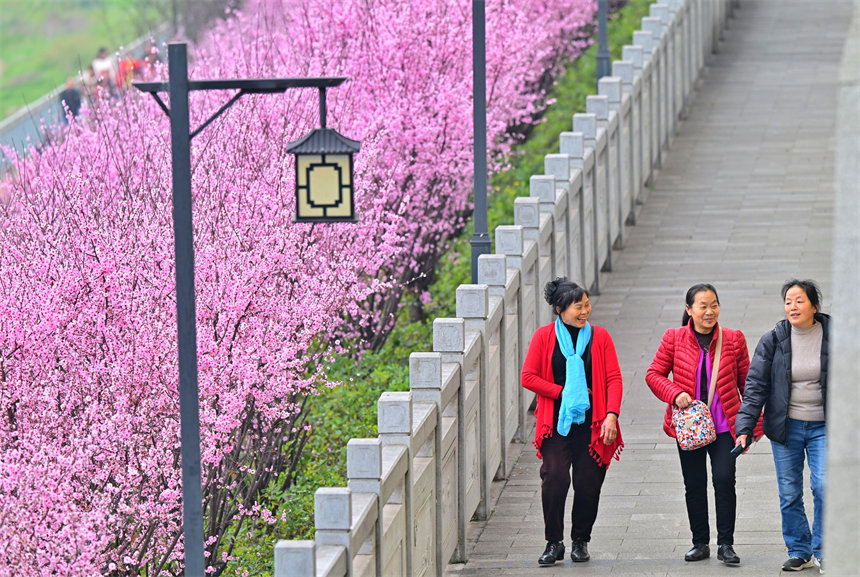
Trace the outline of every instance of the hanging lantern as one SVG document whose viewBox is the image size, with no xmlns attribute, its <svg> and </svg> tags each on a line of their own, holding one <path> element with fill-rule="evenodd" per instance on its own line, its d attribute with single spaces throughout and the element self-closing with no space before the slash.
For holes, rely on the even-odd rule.
<svg viewBox="0 0 860 577">
<path fill-rule="evenodd" d="M 295 155 L 296 175 L 296 214 L 293 221 L 300 222 L 321 222 L 356 221 L 354 201 L 353 170 L 353 154 L 360 150 L 360 142 L 346 138 L 330 128 L 317 128 L 301 139 L 290 143 L 286 151 Z"/>
</svg>

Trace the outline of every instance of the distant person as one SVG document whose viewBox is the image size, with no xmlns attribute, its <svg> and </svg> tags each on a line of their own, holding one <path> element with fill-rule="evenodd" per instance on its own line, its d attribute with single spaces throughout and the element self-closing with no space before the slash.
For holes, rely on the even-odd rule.
<svg viewBox="0 0 860 577">
<path fill-rule="evenodd" d="M 737 420 L 737 444 L 747 445 L 754 434 L 753 428 L 763 410 L 763 432 L 770 439 L 778 485 L 783 536 L 789 557 L 782 566 L 783 571 L 799 571 L 817 564 L 822 572 L 823 522 L 827 446 L 826 421 L 830 316 L 820 312 L 821 292 L 814 281 L 793 279 L 785 283 L 781 290 L 786 318 L 778 322 L 771 331 L 763 335 L 756 348 L 746 383 L 745 395 Z M 803 501 L 804 459 L 808 463 L 814 510 L 811 532 Z"/>
<path fill-rule="evenodd" d="M 612 457 L 618 459 L 623 443 L 618 423 L 623 387 L 622 377 L 613 341 L 605 328 L 588 323 L 591 310 L 588 291 L 563 277 L 545 285 L 544 296 L 557 318 L 554 322 L 537 329 L 528 348 L 521 376 L 522 387 L 537 393 L 535 445 L 543 462 L 540 470 L 542 504 L 547 547 L 537 562 L 541 566 L 550 566 L 563 559 L 565 553 L 564 538 L 565 503 L 571 484 L 571 469 L 574 495 L 571 516 L 572 562 L 587 562 L 590 558 L 587 546 L 597 516 L 600 493 Z"/>
<path fill-rule="evenodd" d="M 122 90 L 126 90 L 130 88 L 133 81 L 141 74 L 143 66 L 143 62 L 139 60 L 129 51 L 118 63 L 117 86 Z"/>
<path fill-rule="evenodd" d="M 81 85 L 84 95 L 91 99 L 96 99 L 98 96 L 98 82 L 94 68 L 90 65 L 81 75 Z"/>
<path fill-rule="evenodd" d="M 69 77 L 66 82 L 65 89 L 59 95 L 59 100 L 60 104 L 63 108 L 62 113 L 63 122 L 68 124 L 68 118 L 69 114 L 73 118 L 77 117 L 79 113 L 81 105 L 81 95 L 77 87 L 76 79 Z"/>
<path fill-rule="evenodd" d="M 97 56 L 92 60 L 92 66 L 98 87 L 112 95 L 116 95 L 116 85 L 115 80 L 117 73 L 117 69 L 115 65 L 114 60 L 110 57 L 107 49 L 103 47 L 98 50 Z"/>
<path fill-rule="evenodd" d="M 693 546 L 684 556 L 686 562 L 696 562 L 710 557 L 710 539 L 707 461 L 710 457 L 711 478 L 714 489 L 718 548 L 717 559 L 728 565 L 737 565 L 741 560 L 733 548 L 736 517 L 736 467 L 731 451 L 735 444 L 735 426 L 750 362 L 746 341 L 742 331 L 724 328 L 719 325 L 720 304 L 716 290 L 711 284 L 699 283 L 687 290 L 681 326 L 666 331 L 645 377 L 646 383 L 658 398 L 667 404 L 663 428 L 667 435 L 676 438 L 676 432 L 672 424 L 673 407 L 686 409 L 695 399 L 709 404 L 717 439 L 707 445 L 693 450 L 684 450 L 678 444 L 678 451 L 685 489 L 685 499 Z M 719 361 L 717 375 L 712 374 L 717 357 Z M 753 419 L 751 429 L 757 424 Z"/>
</svg>

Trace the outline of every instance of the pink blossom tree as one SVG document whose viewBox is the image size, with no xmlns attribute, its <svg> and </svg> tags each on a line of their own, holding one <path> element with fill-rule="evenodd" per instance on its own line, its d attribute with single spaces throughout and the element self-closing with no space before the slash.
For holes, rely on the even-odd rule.
<svg viewBox="0 0 860 577">
<path fill-rule="evenodd" d="M 317 124 L 317 95 L 307 92 L 245 97 L 192 142 L 202 452 L 207 554 L 211 572 L 219 574 L 232 553 L 227 531 L 241 531 L 242 519 L 269 515 L 257 501 L 263 488 L 279 474 L 294 467 L 306 436 L 301 410 L 308 398 L 333 385 L 324 372 L 332 355 L 353 354 L 340 337 L 360 347 L 378 345 L 406 287 L 420 286 L 449 238 L 465 226 L 471 190 L 471 14 L 464 5 L 440 0 L 347 0 L 331 3 L 286 0 L 252 0 L 219 24 L 192 51 L 191 78 L 347 75 L 351 81 L 329 93 L 330 125 L 363 143 L 355 164 L 359 224 L 313 225 L 293 223 L 293 169 L 284 147 Z M 0 447 L 0 575 L 181 574 L 181 507 L 169 130 L 167 120 L 151 100 L 132 91 L 122 102 L 97 101 L 50 146 L 30 153 L 3 184 L 0 229 Z M 516 128 L 536 121 L 544 104 L 547 81 L 561 60 L 583 48 L 577 32 L 593 18 L 593 1 L 500 0 L 488 3 L 488 128 L 496 160 L 505 157 Z M 226 93 L 192 93 L 192 126 L 197 126 L 230 96 Z"/>
</svg>

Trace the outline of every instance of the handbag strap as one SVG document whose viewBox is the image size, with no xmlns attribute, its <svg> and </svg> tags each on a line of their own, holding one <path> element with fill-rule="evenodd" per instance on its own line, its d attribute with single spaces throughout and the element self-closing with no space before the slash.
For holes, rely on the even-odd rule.
<svg viewBox="0 0 860 577">
<path fill-rule="evenodd" d="M 717 380 L 717 375 L 718 373 L 721 355 L 722 337 L 722 330 L 718 327 L 718 332 L 715 355 L 711 374 L 710 385 L 708 395 L 708 407 L 710 408 L 712 403 Z"/>
</svg>

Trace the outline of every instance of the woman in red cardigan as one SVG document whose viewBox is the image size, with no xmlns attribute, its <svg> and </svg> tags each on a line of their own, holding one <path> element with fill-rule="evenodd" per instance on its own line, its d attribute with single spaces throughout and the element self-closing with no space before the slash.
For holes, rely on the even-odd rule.
<svg viewBox="0 0 860 577">
<path fill-rule="evenodd" d="M 667 330 L 644 379 L 656 396 L 667 404 L 663 428 L 669 436 L 677 436 L 671 422 L 673 404 L 683 410 L 696 399 L 707 403 L 712 398 L 710 407 L 717 435 L 715 441 L 704 447 L 690 451 L 678 449 L 685 488 L 686 505 L 692 536 L 693 548 L 685 554 L 685 560 L 692 563 L 710 557 L 706 457 L 710 458 L 716 505 L 718 559 L 727 564 L 737 564 L 741 561 L 732 546 L 736 514 L 735 461 L 730 452 L 735 444 L 735 421 L 741 402 L 746 378 L 750 363 L 746 340 L 741 331 L 721 328 L 718 323 L 720 308 L 717 292 L 711 284 L 701 283 L 690 288 L 686 295 L 686 305 L 681 327 Z M 721 353 L 714 391 L 710 391 L 712 368 L 720 329 L 722 333 Z"/>
<path fill-rule="evenodd" d="M 565 549 L 563 542 L 565 501 L 571 484 L 571 468 L 574 493 L 571 534 L 572 544 L 571 560 L 584 563 L 590 559 L 587 547 L 597 512 L 601 488 L 611 459 L 618 458 L 623 446 L 618 420 L 622 394 L 622 378 L 613 342 L 606 329 L 588 323 L 591 307 L 587 291 L 564 277 L 546 284 L 544 295 L 557 317 L 555 322 L 538 329 L 531 340 L 521 374 L 522 385 L 537 394 L 535 444 L 541 459 L 542 501 L 547 545 L 538 562 L 542 566 L 552 565 L 564 557 Z"/>
</svg>

